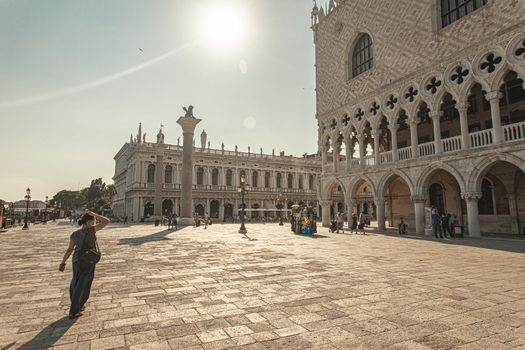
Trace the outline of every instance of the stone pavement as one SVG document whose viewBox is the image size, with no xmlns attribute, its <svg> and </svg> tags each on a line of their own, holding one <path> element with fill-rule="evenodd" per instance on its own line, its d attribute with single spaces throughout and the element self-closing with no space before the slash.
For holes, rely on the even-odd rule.
<svg viewBox="0 0 525 350">
<path fill-rule="evenodd" d="M 331 234 L 322 228 L 318 238 L 299 236 L 276 224 L 247 224 L 250 240 L 237 233 L 238 225 L 214 225 L 207 229 L 190 227 L 174 232 L 150 226 L 113 226 L 98 233 L 103 258 L 98 266 L 90 300 L 84 315 L 75 321 L 68 320 L 70 263 L 62 274 L 57 269 L 73 228 L 69 225 L 41 227 L 27 231 L 9 231 L 0 235 L 0 349 L 32 348 L 75 349 L 364 349 L 525 349 L 525 246 L 523 242 L 496 240 L 438 240 L 372 234 L 364 236 Z"/>
</svg>

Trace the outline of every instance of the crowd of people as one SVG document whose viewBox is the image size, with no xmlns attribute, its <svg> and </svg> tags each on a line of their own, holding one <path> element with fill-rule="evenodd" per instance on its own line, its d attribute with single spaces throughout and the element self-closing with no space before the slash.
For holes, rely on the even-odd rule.
<svg viewBox="0 0 525 350">
<path fill-rule="evenodd" d="M 457 227 L 460 227 L 459 222 L 456 215 L 452 216 L 450 213 L 444 214 L 446 213 L 440 214 L 437 208 L 433 206 L 431 214 L 432 226 L 432 230 L 436 238 L 446 238 L 450 237 L 455 238 L 455 232 Z"/>
</svg>

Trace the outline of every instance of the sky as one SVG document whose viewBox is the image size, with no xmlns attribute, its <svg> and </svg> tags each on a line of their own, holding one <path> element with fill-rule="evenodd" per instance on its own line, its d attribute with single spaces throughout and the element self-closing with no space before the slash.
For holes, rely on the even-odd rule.
<svg viewBox="0 0 525 350">
<path fill-rule="evenodd" d="M 140 121 L 149 141 L 154 142 L 162 122 L 166 143 L 175 144 L 182 133 L 176 119 L 184 114 L 182 106 L 193 105 L 195 116 L 202 119 L 196 130 L 196 144 L 205 129 L 212 148 L 220 148 L 221 142 L 228 149 L 250 150 L 269 154 L 273 149 L 295 155 L 317 152 L 317 124 L 315 118 L 315 82 L 313 37 L 310 27 L 311 0 L 52 0 L 0 0 L 0 137 L 2 148 L 0 155 L 0 199 L 11 201 L 22 199 L 26 188 L 31 188 L 33 199 L 42 199 L 64 189 L 75 190 L 88 186 L 91 180 L 100 177 L 109 185 L 114 172 L 114 156 L 137 130 Z"/>
</svg>

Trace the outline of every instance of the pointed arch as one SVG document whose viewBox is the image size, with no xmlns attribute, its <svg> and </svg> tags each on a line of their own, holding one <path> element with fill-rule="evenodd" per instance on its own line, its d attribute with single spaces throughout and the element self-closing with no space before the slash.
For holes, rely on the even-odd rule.
<svg viewBox="0 0 525 350">
<path fill-rule="evenodd" d="M 392 169 L 381 178 L 378 184 L 377 189 L 377 193 L 382 197 L 386 196 L 386 191 L 391 182 L 398 177 L 402 178 L 407 184 L 409 188 L 411 195 L 415 195 L 414 190 L 414 186 L 413 182 L 408 175 L 401 170 L 397 169 Z"/>
<path fill-rule="evenodd" d="M 525 174 L 525 160 L 513 155 L 509 154 L 505 154 L 495 153 L 496 154 L 491 154 L 490 158 L 486 157 L 479 162 L 470 173 L 468 180 L 468 191 L 481 192 L 481 188 L 482 180 L 490 170 L 495 163 L 503 161 L 511 164 L 522 170 Z"/>
<path fill-rule="evenodd" d="M 371 178 L 366 175 L 362 174 L 355 177 L 349 181 L 348 188 L 346 192 L 348 198 L 354 198 L 356 190 L 365 182 L 369 184 L 372 192 L 373 197 L 375 198 L 379 197 L 377 195 L 376 187 L 374 183 L 371 179 Z"/>
<path fill-rule="evenodd" d="M 429 181 L 435 173 L 441 170 L 445 171 L 449 173 L 453 176 L 459 185 L 460 189 L 462 193 L 466 192 L 466 186 L 464 178 L 458 171 L 451 166 L 445 163 L 439 161 L 432 163 L 426 168 L 422 172 L 416 181 L 416 184 L 414 190 L 415 194 L 422 194 L 427 193 Z"/>
</svg>

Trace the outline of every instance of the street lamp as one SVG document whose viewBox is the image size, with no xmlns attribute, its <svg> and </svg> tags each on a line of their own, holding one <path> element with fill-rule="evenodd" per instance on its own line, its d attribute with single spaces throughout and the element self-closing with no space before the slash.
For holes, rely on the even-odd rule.
<svg viewBox="0 0 525 350">
<path fill-rule="evenodd" d="M 5 203 L 4 204 L 2 210 L 3 210 L 2 215 L 2 222 L 0 222 L 1 228 L 6 228 L 7 226 L 7 209 L 9 208 L 9 204 Z"/>
<path fill-rule="evenodd" d="M 24 197 L 26 201 L 26 210 L 24 226 L 22 228 L 23 230 L 27 230 L 29 229 L 28 224 L 28 218 L 29 206 L 31 199 L 30 192 L 31 192 L 30 188 L 27 188 L 26 191 L 26 196 Z"/>
<path fill-rule="evenodd" d="M 57 203 L 55 200 L 53 207 L 53 217 L 52 221 L 55 222 L 56 218 L 56 211 L 57 207 Z"/>
<path fill-rule="evenodd" d="M 241 182 L 240 186 L 238 190 L 241 194 L 241 226 L 238 232 L 242 234 L 246 234 L 247 232 L 246 228 L 245 227 L 245 205 L 244 200 L 245 192 L 250 189 L 248 184 L 246 184 L 245 176 L 241 176 L 240 182 Z"/>
<path fill-rule="evenodd" d="M 287 199 L 286 198 L 282 193 L 279 193 L 276 200 L 277 202 L 276 208 L 279 209 L 279 220 L 280 218 L 279 226 L 283 226 L 282 211 L 283 206 L 284 208 L 284 203 L 285 203 Z"/>
<path fill-rule="evenodd" d="M 47 195 L 45 198 L 45 207 L 44 220 L 44 224 L 47 224 L 47 214 L 49 202 L 48 197 Z"/>
</svg>

